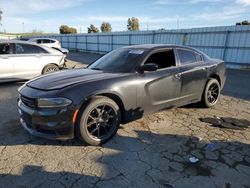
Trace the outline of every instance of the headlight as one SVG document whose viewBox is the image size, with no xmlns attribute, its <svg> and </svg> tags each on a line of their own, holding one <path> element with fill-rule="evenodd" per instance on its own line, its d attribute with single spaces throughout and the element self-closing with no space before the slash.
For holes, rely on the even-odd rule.
<svg viewBox="0 0 250 188">
<path fill-rule="evenodd" d="M 39 97 L 38 102 L 37 104 L 39 108 L 50 108 L 65 107 L 71 104 L 72 102 L 72 101 L 66 98 L 62 98 L 60 97 L 58 98 L 40 98 Z"/>
</svg>

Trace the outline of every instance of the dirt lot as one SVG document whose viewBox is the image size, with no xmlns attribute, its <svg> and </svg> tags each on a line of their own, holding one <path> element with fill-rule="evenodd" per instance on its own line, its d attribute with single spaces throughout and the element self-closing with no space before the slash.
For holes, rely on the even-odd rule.
<svg viewBox="0 0 250 188">
<path fill-rule="evenodd" d="M 145 117 L 137 121 L 121 126 L 116 136 L 108 143 L 101 147 L 85 146 L 78 140 L 72 140 L 64 142 L 46 140 L 31 136 L 19 125 L 16 105 L 17 89 L 22 83 L 12 83 L 0 85 L 0 154 L 0 187 L 156 187 L 179 188 L 195 187 L 210 188 L 214 187 L 223 188 L 250 188 L 250 128 L 242 130 L 225 129 L 200 121 L 200 118 L 212 117 L 214 121 L 219 117 L 231 117 L 238 121 L 242 119 L 250 120 L 250 72 L 228 70 L 228 79 L 219 103 L 213 109 L 204 109 L 195 104 L 175 109 L 165 110 Z M 77 58 L 80 62 L 84 61 L 91 62 L 84 56 L 89 56 L 94 59 L 94 55 L 85 54 Z M 188 159 L 193 156 L 200 160 L 192 165 Z M 71 65 L 78 61 L 70 61 Z M 248 120 L 243 124 L 249 124 Z"/>
</svg>

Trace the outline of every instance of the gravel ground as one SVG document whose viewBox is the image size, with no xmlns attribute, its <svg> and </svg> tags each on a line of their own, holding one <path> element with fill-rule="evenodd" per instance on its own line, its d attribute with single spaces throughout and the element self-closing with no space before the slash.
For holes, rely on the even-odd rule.
<svg viewBox="0 0 250 188">
<path fill-rule="evenodd" d="M 223 188 L 250 188 L 250 128 L 239 130 L 222 128 L 201 121 L 200 118 L 211 118 L 216 122 L 218 117 L 232 117 L 237 124 L 242 119 L 246 120 L 243 124 L 250 124 L 250 103 L 247 91 L 242 95 L 232 90 L 238 87 L 228 87 L 223 93 L 234 93 L 238 98 L 222 95 L 219 102 L 214 108 L 208 109 L 202 108 L 198 105 L 191 105 L 175 109 L 161 111 L 120 127 L 116 136 L 109 142 L 100 147 L 86 146 L 76 139 L 63 142 L 46 140 L 31 136 L 20 126 L 16 107 L 17 89 L 22 83 L 0 84 L 0 117 L 1 121 L 0 128 L 0 187 L 72 187 L 155 187 L 180 188 L 195 187 L 210 188 L 214 187 Z M 199 159 L 195 164 L 189 161 L 190 156 Z M 234 77 L 241 83 L 250 81 Z M 229 79 L 228 83 L 236 83 Z"/>
</svg>

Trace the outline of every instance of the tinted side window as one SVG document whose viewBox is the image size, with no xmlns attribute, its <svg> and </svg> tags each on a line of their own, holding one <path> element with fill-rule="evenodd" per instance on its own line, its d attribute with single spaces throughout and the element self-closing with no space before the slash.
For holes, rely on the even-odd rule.
<svg viewBox="0 0 250 188">
<path fill-rule="evenodd" d="M 203 59 L 201 55 L 200 54 L 196 54 L 196 58 L 197 62 L 202 61 L 203 61 Z"/>
<path fill-rule="evenodd" d="M 51 40 L 50 39 L 50 43 L 55 43 L 57 41 Z"/>
<path fill-rule="evenodd" d="M 43 43 L 50 43 L 50 40 L 46 39 L 43 39 Z"/>
<path fill-rule="evenodd" d="M 48 53 L 48 51 L 46 51 L 46 50 L 42 48 L 37 46 L 33 46 L 35 51 L 37 51 L 37 53 Z"/>
<path fill-rule="evenodd" d="M 202 57 L 198 54 L 194 52 L 187 50 L 177 49 L 178 55 L 179 55 L 180 63 L 183 65 L 193 63 L 198 61 L 202 61 Z"/>
<path fill-rule="evenodd" d="M 175 58 L 174 51 L 172 50 L 166 50 L 168 51 L 158 52 L 153 54 L 146 60 L 145 64 L 152 63 L 156 64 L 158 65 L 158 69 L 161 69 L 173 66 L 175 66 Z"/>
<path fill-rule="evenodd" d="M 37 39 L 37 43 L 40 44 L 43 42 L 39 39 L 38 41 Z"/>
<path fill-rule="evenodd" d="M 10 54 L 10 44 L 5 43 L 1 43 L 3 44 L 0 44 L 0 54 Z"/>
<path fill-rule="evenodd" d="M 16 54 L 28 54 L 41 53 L 39 49 L 39 47 L 27 44 L 18 44 L 14 45 L 16 46 Z"/>
</svg>

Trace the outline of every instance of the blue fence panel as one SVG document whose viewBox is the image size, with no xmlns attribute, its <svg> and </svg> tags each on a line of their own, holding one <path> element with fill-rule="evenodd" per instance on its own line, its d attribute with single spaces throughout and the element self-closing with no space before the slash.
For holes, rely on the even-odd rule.
<svg viewBox="0 0 250 188">
<path fill-rule="evenodd" d="M 250 26 L 227 26 L 223 27 L 210 27 L 187 29 L 157 31 L 120 32 L 103 33 L 85 34 L 60 35 L 40 36 L 41 37 L 48 37 L 58 39 L 64 48 L 68 48 L 72 50 L 89 51 L 105 53 L 117 48 L 128 45 L 141 44 L 169 44 L 186 45 L 194 47 L 211 56 L 209 57 L 223 59 L 227 64 L 246 65 L 250 66 Z"/>
</svg>

